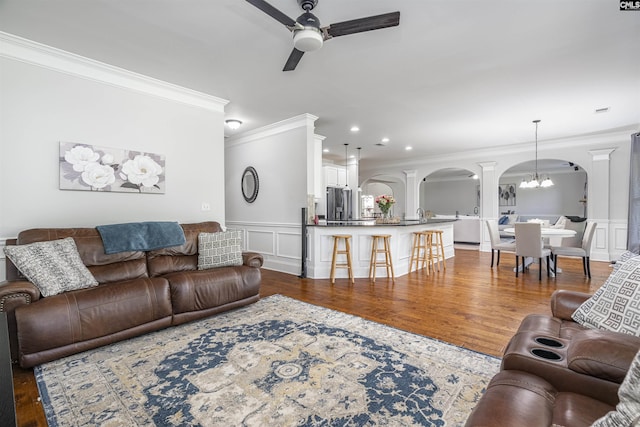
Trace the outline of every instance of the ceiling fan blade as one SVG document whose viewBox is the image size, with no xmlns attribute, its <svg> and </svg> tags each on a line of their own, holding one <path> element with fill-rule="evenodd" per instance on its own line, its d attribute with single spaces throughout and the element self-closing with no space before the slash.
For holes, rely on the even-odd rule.
<svg viewBox="0 0 640 427">
<path fill-rule="evenodd" d="M 329 25 L 326 29 L 326 33 L 331 37 L 335 37 L 363 32 L 385 28 L 399 25 L 400 13 L 399 11 L 352 20 Z"/>
<path fill-rule="evenodd" d="M 302 57 L 304 53 L 304 52 L 295 48 L 294 48 L 291 53 L 283 69 L 283 71 L 290 71 L 294 70 Z"/>
<path fill-rule="evenodd" d="M 291 28 L 296 27 L 296 21 L 285 14 L 270 4 L 263 0 L 245 0 L 248 2 L 270 16 L 291 29 Z"/>
</svg>

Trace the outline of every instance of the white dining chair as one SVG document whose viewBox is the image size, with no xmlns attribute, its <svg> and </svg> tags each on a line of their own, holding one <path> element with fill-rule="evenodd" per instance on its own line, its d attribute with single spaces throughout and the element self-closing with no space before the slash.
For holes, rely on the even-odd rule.
<svg viewBox="0 0 640 427">
<path fill-rule="evenodd" d="M 540 223 L 515 223 L 516 255 L 516 277 L 518 277 L 518 270 L 519 260 L 522 256 L 522 270 L 525 271 L 525 259 L 528 257 L 537 258 L 539 261 L 539 280 L 541 280 L 542 274 L 542 258 L 546 257 L 547 273 L 548 277 L 550 274 L 550 249 L 543 247 Z"/>
<path fill-rule="evenodd" d="M 582 239 L 581 247 L 559 246 L 555 246 L 551 247 L 551 250 L 554 262 L 554 268 L 557 268 L 558 258 L 557 260 L 558 255 L 565 256 L 569 256 L 582 257 L 584 274 L 590 279 L 591 278 L 590 265 L 590 252 L 593 238 L 597 224 L 596 222 L 587 222 Z"/>
<path fill-rule="evenodd" d="M 511 242 L 501 242 L 499 229 L 497 220 L 486 220 L 486 223 L 488 230 L 491 243 L 491 268 L 493 268 L 494 262 L 494 252 L 498 251 L 497 252 L 497 259 L 496 266 L 499 266 L 500 259 L 500 255 L 501 251 L 511 252 L 515 252 L 516 248 L 515 243 Z"/>
</svg>

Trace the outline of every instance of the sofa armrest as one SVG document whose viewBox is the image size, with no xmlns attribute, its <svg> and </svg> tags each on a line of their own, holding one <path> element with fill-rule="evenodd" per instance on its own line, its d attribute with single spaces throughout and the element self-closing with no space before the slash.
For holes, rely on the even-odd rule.
<svg viewBox="0 0 640 427">
<path fill-rule="evenodd" d="M 22 280 L 17 281 L 0 282 L 0 311 L 7 313 L 7 322 L 8 326 L 11 360 L 15 362 L 18 357 L 17 332 L 15 314 L 15 309 L 20 306 L 29 304 L 36 300 L 40 299 L 40 293 L 37 287 L 30 282 Z"/>
<path fill-rule="evenodd" d="M 551 308 L 553 317 L 560 318 L 558 319 L 573 321 L 571 316 L 579 306 L 592 296 L 589 294 L 580 292 L 564 290 L 556 290 L 551 297 Z"/>
<path fill-rule="evenodd" d="M 242 253 L 243 261 L 243 265 L 251 267 L 255 267 L 258 268 L 262 267 L 263 263 L 263 256 L 260 254 L 256 252 L 244 252 Z"/>
<path fill-rule="evenodd" d="M 567 356 L 568 367 L 573 371 L 617 383 L 622 383 L 636 354 L 640 349 L 640 338 L 631 335 L 608 331 L 593 329 L 581 331 L 575 335 L 568 349 Z"/>
<path fill-rule="evenodd" d="M 19 280 L 20 281 L 4 282 L 0 282 L 0 311 L 9 313 L 14 311 L 16 306 L 27 304 L 40 299 L 40 290 L 32 283 L 27 281 Z"/>
</svg>

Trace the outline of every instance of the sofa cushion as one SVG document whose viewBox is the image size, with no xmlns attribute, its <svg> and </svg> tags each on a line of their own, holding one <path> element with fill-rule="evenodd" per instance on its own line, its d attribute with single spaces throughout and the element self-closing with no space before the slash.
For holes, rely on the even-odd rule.
<svg viewBox="0 0 640 427">
<path fill-rule="evenodd" d="M 181 224 L 183 229 L 186 241 L 183 245 L 155 250 L 147 252 L 147 260 L 150 277 L 160 276 L 168 273 L 182 271 L 193 271 L 197 270 L 198 258 L 198 237 L 200 233 L 210 233 L 222 231 L 219 223 L 212 221 L 192 224 Z"/>
<path fill-rule="evenodd" d="M 260 284 L 260 269 L 242 266 L 234 268 L 220 268 L 189 272 L 181 272 L 169 273 L 164 276 L 169 282 L 171 295 L 172 307 L 174 315 L 205 310 L 258 295 Z"/>
<path fill-rule="evenodd" d="M 640 257 L 633 257 L 625 262 L 614 272 L 608 278 L 599 290 L 575 311 L 572 317 L 575 321 L 588 328 L 597 328 L 640 336 L 640 329 L 637 325 L 640 321 Z"/>
<path fill-rule="evenodd" d="M 101 237 L 96 228 L 42 228 L 25 230 L 19 233 L 17 240 L 17 245 L 22 245 L 37 242 L 48 241 L 72 237 L 75 243 L 83 263 L 89 270 L 98 282 L 102 284 L 126 280 L 130 280 L 147 276 L 146 253 L 141 251 L 124 252 L 110 255 L 105 253 Z"/>
<path fill-rule="evenodd" d="M 97 286 L 98 282 L 83 263 L 73 238 L 69 238 L 47 241 L 15 246 L 5 246 L 4 252 L 28 280 L 36 285 L 44 297 L 52 296 L 67 291 Z"/>
<path fill-rule="evenodd" d="M 162 278 L 142 278 L 137 280 L 119 282 L 88 289 L 77 290 L 39 300 L 33 303 L 19 307 L 15 310 L 18 333 L 19 348 L 22 366 L 31 366 L 31 363 L 25 364 L 25 358 L 31 360 L 32 356 L 52 349 L 78 346 L 84 342 L 108 336 L 165 318 L 169 326 L 172 312 L 168 281 Z"/>
<path fill-rule="evenodd" d="M 238 266 L 243 264 L 242 251 L 242 232 L 239 230 L 226 230 L 228 231 L 213 233 L 200 233 L 198 237 L 198 269 L 202 270 L 226 266 Z"/>
<path fill-rule="evenodd" d="M 560 391 L 551 384 L 542 378 L 526 372 L 515 370 L 502 370 L 493 377 L 486 390 L 466 422 L 465 427 L 511 426 L 534 427 L 565 426 L 587 426 L 609 411 L 614 407 L 589 397 L 577 393 Z"/>
<path fill-rule="evenodd" d="M 606 415 L 595 422 L 592 426 L 599 427 L 637 426 L 640 421 L 640 350 L 636 355 L 634 360 L 624 380 L 619 389 L 618 393 L 620 401 L 616 407 L 616 411 L 611 411 Z"/>
<path fill-rule="evenodd" d="M 575 334 L 567 350 L 567 362 L 570 370 L 587 375 L 618 383 L 622 383 L 640 347 L 640 338 L 631 335 L 596 329 L 585 329 Z"/>
</svg>

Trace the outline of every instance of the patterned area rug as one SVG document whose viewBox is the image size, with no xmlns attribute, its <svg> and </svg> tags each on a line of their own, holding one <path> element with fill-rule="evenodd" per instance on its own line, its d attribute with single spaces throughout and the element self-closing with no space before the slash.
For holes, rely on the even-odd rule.
<svg viewBox="0 0 640 427">
<path fill-rule="evenodd" d="M 398 426 L 458 426 L 463 424 L 492 376 L 499 370 L 499 359 L 345 314 L 277 295 L 262 299 L 255 304 L 206 319 L 171 328 L 41 365 L 34 370 L 49 426 L 103 425 L 108 426 L 352 426 L 375 425 Z"/>
</svg>

